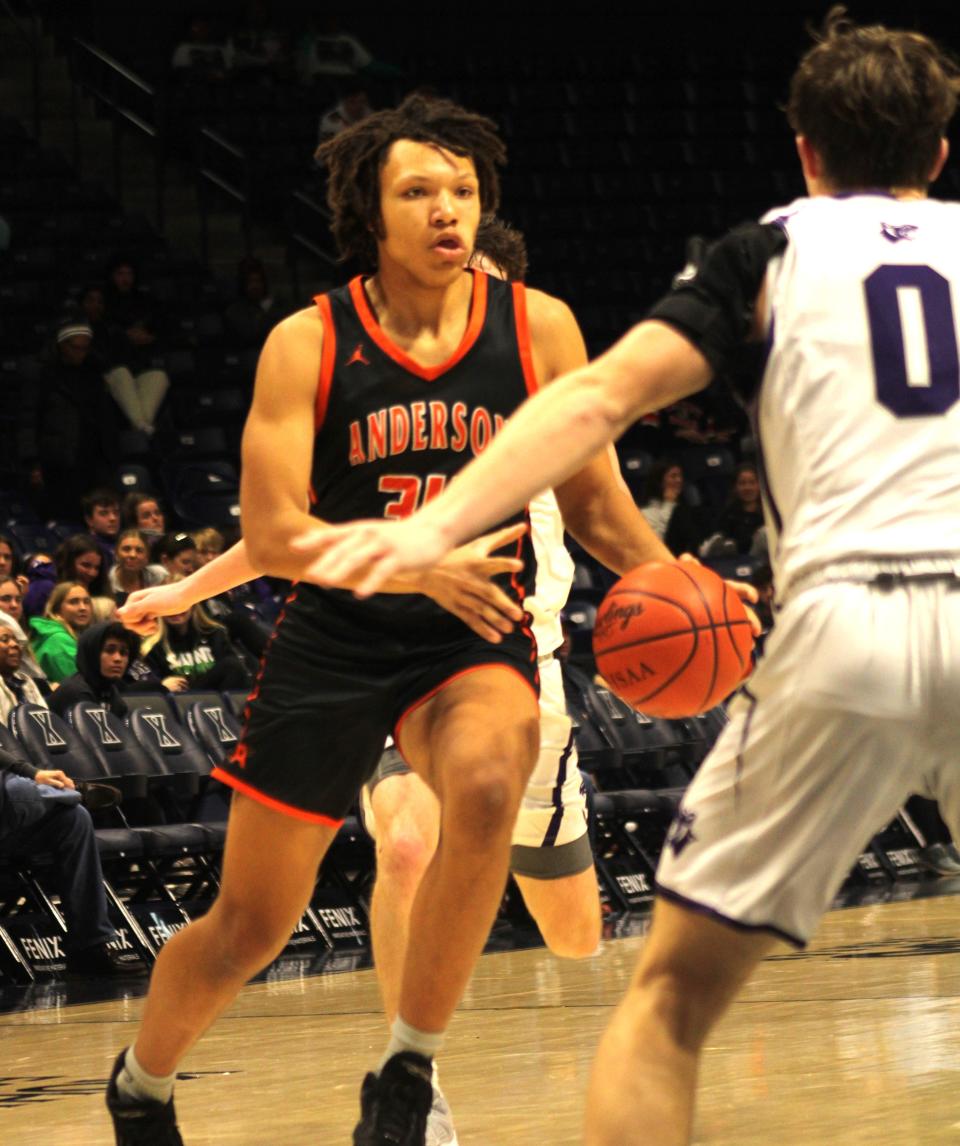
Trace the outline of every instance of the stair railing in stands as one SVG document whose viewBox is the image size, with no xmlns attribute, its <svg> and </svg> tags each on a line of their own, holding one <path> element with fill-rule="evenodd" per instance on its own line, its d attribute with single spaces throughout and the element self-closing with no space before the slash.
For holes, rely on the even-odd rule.
<svg viewBox="0 0 960 1146">
<path fill-rule="evenodd" d="M 41 25 L 39 15 L 30 2 L 20 7 L 26 7 L 27 11 L 18 14 L 10 0 L 0 0 L 0 11 L 4 12 L 21 38 L 25 41 L 29 49 L 31 65 L 32 105 L 32 135 L 39 140 L 41 124 L 41 69 L 40 65 L 41 47 Z"/>
<path fill-rule="evenodd" d="M 287 249 L 295 297 L 302 297 L 303 293 L 300 273 L 300 260 L 304 251 L 321 262 L 325 270 L 336 271 L 338 261 L 332 252 L 331 217 L 328 210 L 303 192 L 297 191 L 292 194 L 292 205 L 289 213 L 288 224 Z"/>
<path fill-rule="evenodd" d="M 204 263 L 209 264 L 209 219 L 211 190 L 216 190 L 228 197 L 239 210 L 245 255 L 252 254 L 251 193 L 250 160 L 245 150 L 230 142 L 220 134 L 207 127 L 202 126 L 197 130 L 195 170 L 201 227 L 201 256 Z"/>
<path fill-rule="evenodd" d="M 112 125 L 113 149 L 114 193 L 118 200 L 122 199 L 123 182 L 123 138 L 126 131 L 133 130 L 152 142 L 155 165 L 156 228 L 162 232 L 164 228 L 164 197 L 166 157 L 163 100 L 156 89 L 105 52 L 80 37 L 74 37 L 71 42 L 70 61 L 74 93 L 78 87 L 93 99 L 109 117 Z M 79 109 L 74 95 L 73 100 L 73 118 L 75 151 L 74 162 L 79 167 Z"/>
</svg>

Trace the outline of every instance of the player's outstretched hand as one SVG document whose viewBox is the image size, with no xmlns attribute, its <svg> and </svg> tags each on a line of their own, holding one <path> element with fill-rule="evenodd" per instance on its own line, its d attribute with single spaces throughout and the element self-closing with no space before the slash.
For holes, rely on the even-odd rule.
<svg viewBox="0 0 960 1146">
<path fill-rule="evenodd" d="M 762 624 L 751 606 L 757 603 L 759 596 L 757 589 L 748 583 L 735 580 L 725 579 L 727 583 L 736 594 L 742 603 L 751 626 L 752 635 L 756 638 L 762 633 Z M 682 554 L 678 559 L 683 562 L 699 565 L 703 564 L 693 554 Z"/>
<path fill-rule="evenodd" d="M 416 518 L 398 522 L 361 520 L 338 526 L 321 526 L 306 532 L 289 543 L 293 551 L 312 558 L 300 578 L 322 586 L 352 588 L 357 597 L 365 598 L 375 593 L 395 576 L 426 570 L 437 564 L 451 551 L 451 545 L 438 530 Z"/>
<path fill-rule="evenodd" d="M 141 636 L 149 636 L 157 630 L 157 617 L 180 614 L 190 608 L 191 602 L 186 599 L 182 587 L 183 581 L 172 584 L 155 586 L 133 592 L 116 614 L 117 619 L 127 628 Z"/>
<path fill-rule="evenodd" d="M 518 540 L 527 530 L 523 523 L 492 532 L 454 550 L 435 567 L 424 574 L 421 591 L 464 622 L 478 635 L 492 643 L 499 643 L 523 618 L 523 610 L 490 579 L 500 574 L 521 572 L 523 562 L 515 557 L 491 556 L 495 551 Z"/>
</svg>

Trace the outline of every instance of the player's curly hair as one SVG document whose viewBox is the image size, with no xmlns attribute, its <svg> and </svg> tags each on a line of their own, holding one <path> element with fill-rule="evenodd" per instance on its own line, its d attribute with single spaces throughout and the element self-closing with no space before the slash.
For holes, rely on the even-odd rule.
<svg viewBox="0 0 960 1146">
<path fill-rule="evenodd" d="M 528 269 L 528 255 L 524 234 L 493 214 L 482 216 L 477 232 L 471 261 L 475 262 L 480 256 L 484 257 L 501 270 L 508 281 L 524 282 Z"/>
<path fill-rule="evenodd" d="M 915 32 L 890 29 L 880 25 L 860 26 L 851 21 L 842 5 L 831 7 L 811 49 L 803 56 L 791 81 L 786 113 L 792 130 L 806 137 L 820 155 L 829 181 L 839 190 L 878 188 L 925 189 L 938 153 L 940 141 L 956 109 L 960 86 L 960 70 L 955 60 L 930 38 Z"/>
<path fill-rule="evenodd" d="M 506 149 L 493 121 L 447 100 L 416 95 L 409 96 L 396 108 L 377 111 L 317 147 L 316 159 L 328 169 L 327 201 L 333 215 L 332 230 L 342 260 L 353 258 L 367 270 L 377 267 L 376 239 L 385 237 L 380 208 L 380 173 L 391 145 L 402 138 L 432 144 L 473 160 L 478 176 L 481 211 L 494 212 L 499 204 L 500 192 L 498 168 L 506 162 Z"/>
</svg>

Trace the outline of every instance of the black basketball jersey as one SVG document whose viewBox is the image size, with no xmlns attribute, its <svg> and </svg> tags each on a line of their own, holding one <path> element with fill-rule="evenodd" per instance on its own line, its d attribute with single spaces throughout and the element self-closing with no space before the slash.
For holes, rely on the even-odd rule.
<svg viewBox="0 0 960 1146">
<path fill-rule="evenodd" d="M 359 518 L 404 518 L 441 492 L 447 481 L 483 450 L 508 417 L 536 389 L 522 284 L 509 284 L 474 270 L 472 299 L 467 327 L 460 345 L 447 363 L 423 368 L 394 344 L 376 321 L 361 278 L 316 299 L 323 323 L 324 341 L 316 407 L 316 428 L 310 497 L 312 514 L 336 524 Z M 360 603 L 347 592 L 323 591 L 366 625 L 373 619 L 389 625 L 434 622 L 449 632 L 450 615 L 422 595 L 382 594 Z M 522 573 L 498 582 L 519 603 L 533 591 L 537 570 L 529 532 L 516 546 L 525 566 Z M 510 521 L 524 520 L 525 510 Z"/>
</svg>

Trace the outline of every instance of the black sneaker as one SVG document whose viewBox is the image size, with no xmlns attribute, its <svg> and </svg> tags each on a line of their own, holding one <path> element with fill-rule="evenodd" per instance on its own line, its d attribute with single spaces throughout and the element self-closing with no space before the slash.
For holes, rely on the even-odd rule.
<svg viewBox="0 0 960 1146">
<path fill-rule="evenodd" d="M 68 951 L 66 958 L 66 966 L 67 974 L 73 976 L 113 976 L 144 975 L 149 969 L 141 958 L 132 953 L 122 954 L 114 952 L 104 943 L 76 951 Z"/>
<path fill-rule="evenodd" d="M 116 1080 L 124 1064 L 126 1049 L 123 1049 L 116 1061 L 107 1088 L 106 1103 L 112 1118 L 117 1146 L 185 1146 L 177 1127 L 173 1099 L 164 1104 L 150 1101 L 138 1102 L 121 1101 L 117 1087 Z"/>
<path fill-rule="evenodd" d="M 426 1127 L 433 1100 L 432 1067 L 430 1060 L 416 1053 L 404 1052 L 391 1056 L 378 1076 L 368 1072 L 361 1089 L 361 1120 L 354 1130 L 353 1139 L 354 1146 L 424 1146 L 426 1139 Z"/>
</svg>

